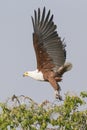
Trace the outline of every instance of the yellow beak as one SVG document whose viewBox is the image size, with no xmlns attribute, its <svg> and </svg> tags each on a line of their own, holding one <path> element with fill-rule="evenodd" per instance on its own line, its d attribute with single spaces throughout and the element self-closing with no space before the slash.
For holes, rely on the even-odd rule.
<svg viewBox="0 0 87 130">
<path fill-rule="evenodd" d="M 23 78 L 24 77 L 28 76 L 28 72 L 26 72 L 23 74 Z"/>
</svg>

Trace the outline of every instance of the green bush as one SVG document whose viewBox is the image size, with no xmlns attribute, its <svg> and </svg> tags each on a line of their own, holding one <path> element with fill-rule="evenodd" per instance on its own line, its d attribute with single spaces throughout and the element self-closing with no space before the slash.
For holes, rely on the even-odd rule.
<svg viewBox="0 0 87 130">
<path fill-rule="evenodd" d="M 22 130 L 87 130 L 87 105 L 86 101 L 87 96 L 87 92 L 81 92 L 80 96 L 72 95 L 67 93 L 63 102 L 55 101 L 52 103 L 48 101 L 45 101 L 40 104 L 35 103 L 32 99 L 28 97 L 22 96 L 16 97 L 18 96 L 13 95 L 13 97 L 8 99 L 5 103 L 0 103 L 0 130 Z"/>
</svg>

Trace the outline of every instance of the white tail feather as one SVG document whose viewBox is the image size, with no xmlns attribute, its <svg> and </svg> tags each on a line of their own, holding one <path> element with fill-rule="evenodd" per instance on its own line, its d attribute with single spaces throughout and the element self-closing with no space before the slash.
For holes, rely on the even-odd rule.
<svg viewBox="0 0 87 130">
<path fill-rule="evenodd" d="M 72 68 L 72 64 L 70 62 L 66 62 L 64 65 L 64 66 L 66 69 L 66 71 L 70 71 Z"/>
<path fill-rule="evenodd" d="M 71 70 L 72 68 L 72 64 L 68 62 L 66 63 L 59 68 L 58 71 L 59 74 L 62 74 L 66 72 Z"/>
</svg>

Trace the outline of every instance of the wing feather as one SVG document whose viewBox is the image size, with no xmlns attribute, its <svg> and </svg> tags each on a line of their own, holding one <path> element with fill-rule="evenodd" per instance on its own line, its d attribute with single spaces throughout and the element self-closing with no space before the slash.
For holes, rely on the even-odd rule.
<svg viewBox="0 0 87 130">
<path fill-rule="evenodd" d="M 31 16 L 34 30 L 33 37 L 33 43 L 35 50 L 37 61 L 37 66 L 38 70 L 44 69 L 47 70 L 51 69 L 55 71 L 57 71 L 59 67 L 60 67 L 64 64 L 66 57 L 66 53 L 65 46 L 63 42 L 59 36 L 56 30 L 57 26 L 54 23 L 53 19 L 53 15 L 50 16 L 50 9 L 47 14 L 46 16 L 46 10 L 44 6 L 43 11 L 41 16 L 41 12 L 39 7 L 37 12 L 35 9 L 34 14 L 34 18 L 32 17 Z"/>
</svg>

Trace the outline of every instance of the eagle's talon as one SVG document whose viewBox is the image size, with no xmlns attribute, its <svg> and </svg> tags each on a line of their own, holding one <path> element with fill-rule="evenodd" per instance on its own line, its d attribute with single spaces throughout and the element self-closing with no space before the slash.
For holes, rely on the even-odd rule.
<svg viewBox="0 0 87 130">
<path fill-rule="evenodd" d="M 55 98 L 61 100 L 63 100 L 61 95 L 60 94 L 58 90 L 56 90 L 55 93 Z"/>
</svg>

